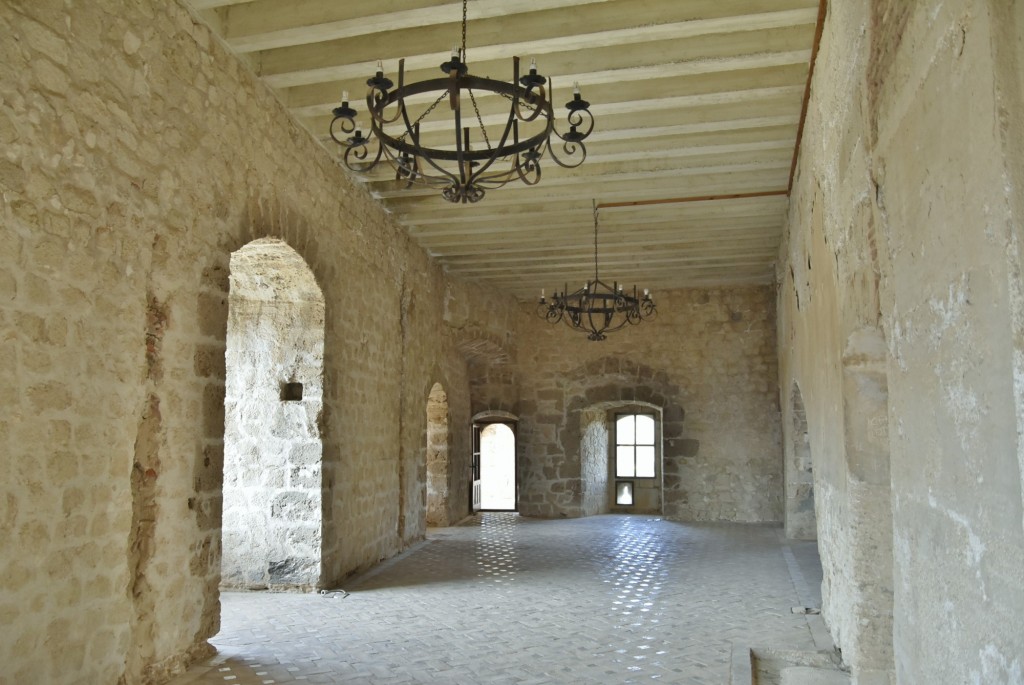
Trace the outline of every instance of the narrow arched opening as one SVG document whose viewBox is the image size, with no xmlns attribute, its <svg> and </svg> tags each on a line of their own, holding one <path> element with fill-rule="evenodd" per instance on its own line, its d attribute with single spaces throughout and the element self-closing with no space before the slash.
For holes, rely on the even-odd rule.
<svg viewBox="0 0 1024 685">
<path fill-rule="evenodd" d="M 515 511 L 517 486 L 516 475 L 516 441 L 514 423 L 490 423 L 480 427 L 480 509 L 490 511 Z"/>
<path fill-rule="evenodd" d="M 280 239 L 259 239 L 231 254 L 226 360 L 222 553 L 222 587 L 241 589 L 280 589 L 317 587 L 321 578 L 322 538 L 322 463 L 321 416 L 323 407 L 324 297 L 310 269 L 301 256 Z"/>
<path fill-rule="evenodd" d="M 450 482 L 449 478 L 450 446 L 450 431 L 449 408 L 447 395 L 440 383 L 435 383 L 428 396 L 426 408 L 427 420 L 426 443 L 426 477 L 425 481 L 426 495 L 426 522 L 428 526 L 447 526 L 450 522 L 449 512 Z"/>
<path fill-rule="evenodd" d="M 815 540 L 817 535 L 813 480 L 813 467 L 806 412 L 799 386 L 794 382 L 792 387 L 790 407 L 790 427 L 788 444 L 786 449 L 785 478 L 785 528 L 788 539 Z"/>
</svg>

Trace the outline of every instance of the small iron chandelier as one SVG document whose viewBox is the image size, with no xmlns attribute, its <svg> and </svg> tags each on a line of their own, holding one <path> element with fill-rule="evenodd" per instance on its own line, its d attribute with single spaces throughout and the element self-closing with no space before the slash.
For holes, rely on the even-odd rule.
<svg viewBox="0 0 1024 685">
<path fill-rule="evenodd" d="M 548 80 L 538 73 L 534 60 L 528 74 L 520 76 L 519 57 L 513 57 L 513 79 L 511 83 L 469 75 L 466 59 L 467 0 L 462 1 L 462 48 L 452 47 L 450 60 L 439 66 L 446 76 L 409 84 L 404 81 L 404 59 L 399 60 L 397 89 L 385 75 L 380 61 L 375 76 L 369 79 L 366 101 L 370 117 L 370 131 L 365 135 L 356 121 L 357 111 L 349 106 L 347 91 L 340 107 L 334 108 L 330 136 L 345 149 L 342 161 L 351 171 L 370 172 L 382 159 L 395 170 L 395 180 L 440 189 L 444 198 L 450 202 L 475 203 L 483 198 L 487 189 L 497 188 L 517 179 L 528 185 L 536 185 L 541 179 L 541 160 L 547 153 L 558 166 L 575 169 L 587 158 L 584 141 L 593 130 L 594 119 L 576 84 L 572 101 L 567 103 L 569 130 L 563 134 L 555 128 L 553 109 L 545 88 Z M 434 124 L 424 121 L 445 98 L 449 101 L 454 133 L 454 147 L 434 147 L 423 144 L 420 130 Z M 500 133 L 494 128 L 489 136 L 477 103 L 477 93 L 497 94 L 510 101 L 509 113 Z M 440 94 L 414 118 L 410 113 L 406 101 L 420 95 Z M 463 126 L 464 113 L 468 121 L 474 115 L 481 134 L 474 149 L 469 126 Z M 468 95 L 474 114 L 462 112 L 463 94 Z"/>
<path fill-rule="evenodd" d="M 593 281 L 589 281 L 579 290 L 568 294 L 566 285 L 561 293 L 556 291 L 548 302 L 543 289 L 539 301 L 538 314 L 549 322 L 554 323 L 564 320 L 570 328 L 586 333 L 589 340 L 598 341 L 606 339 L 606 333 L 616 331 L 629 324 L 636 324 L 656 317 L 656 307 L 648 289 L 644 289 L 641 297 L 635 285 L 631 295 L 624 291 L 622 286 L 616 282 L 609 286 L 598 278 L 598 206 L 595 199 L 593 203 L 594 231 L 594 259 L 595 275 Z"/>
</svg>

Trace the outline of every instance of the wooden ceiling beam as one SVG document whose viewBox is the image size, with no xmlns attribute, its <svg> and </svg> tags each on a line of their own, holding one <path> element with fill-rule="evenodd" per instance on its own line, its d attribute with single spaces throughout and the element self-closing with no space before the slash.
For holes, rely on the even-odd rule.
<svg viewBox="0 0 1024 685">
<path fill-rule="evenodd" d="M 609 234 L 644 226 L 649 230 L 664 226 L 681 227 L 695 223 L 716 223 L 767 221 L 778 222 L 785 205 L 784 197 L 772 195 L 780 198 L 783 202 L 741 205 L 737 202 L 708 200 L 709 205 L 698 207 L 695 203 L 676 204 L 660 207 L 642 207 L 647 211 L 602 210 L 599 225 Z M 409 234 L 416 238 L 437 237 L 445 234 L 468 235 L 483 235 L 474 231 L 474 225 L 494 225 L 499 233 L 512 234 L 572 230 L 591 231 L 593 222 L 591 203 L 593 198 L 581 198 L 570 210 L 555 206 L 549 211 L 538 211 L 537 207 L 525 206 L 518 211 L 502 214 L 461 217 L 458 221 L 452 219 L 420 224 L 409 228 Z M 536 221 L 541 214 L 544 222 Z"/>
<path fill-rule="evenodd" d="M 650 289 L 657 302 L 658 296 L 657 289 L 675 289 L 684 287 L 688 278 L 708 277 L 712 282 L 718 282 L 730 276 L 748 279 L 760 279 L 764 283 L 770 283 L 774 276 L 774 264 L 759 262 L 739 262 L 731 264 L 711 264 L 682 267 L 675 266 L 664 269 L 645 272 L 643 276 L 630 272 L 622 274 L 628 284 Z M 535 301 L 541 289 L 561 288 L 566 284 L 572 289 L 580 286 L 587 280 L 593 278 L 593 268 L 564 273 L 564 277 L 550 279 L 534 274 L 520 274 L 482 278 L 478 276 L 458 274 L 468 280 L 483 281 L 499 289 L 524 294 Z"/>
<path fill-rule="evenodd" d="M 777 257 L 778 245 L 760 246 L 735 246 L 716 249 L 711 248 L 658 251 L 660 257 L 654 257 L 644 254 L 615 252 L 615 257 L 606 258 L 605 251 L 601 255 L 600 263 L 603 270 L 606 265 L 613 270 L 617 264 L 630 264 L 642 262 L 645 268 L 659 264 L 676 263 L 686 263 L 714 258 L 732 259 L 745 258 L 755 258 L 770 261 Z M 490 258 L 454 258 L 449 256 L 440 262 L 450 270 L 462 272 L 476 267 L 520 270 L 520 267 L 528 266 L 549 270 L 592 264 L 592 256 L 580 250 L 553 252 L 541 256 L 505 255 L 495 255 Z"/>
<path fill-rule="evenodd" d="M 630 279 L 640 277 L 629 274 L 645 272 L 658 267 L 673 268 L 690 265 L 759 265 L 773 263 L 777 255 L 774 250 L 748 253 L 703 255 L 699 254 L 678 255 L 655 258 L 624 256 L 620 258 L 601 258 L 599 274 L 617 280 L 619 276 L 628 275 Z M 578 268 L 593 274 L 592 254 L 589 262 L 585 254 L 574 260 L 563 260 L 551 262 L 539 262 L 535 260 L 475 265 L 444 264 L 448 271 L 471 279 L 485 274 L 514 272 L 518 274 L 550 273 L 554 270 L 560 273 L 568 269 Z"/>
<path fill-rule="evenodd" d="M 556 53 L 570 53 L 598 46 L 623 48 L 656 41 L 680 41 L 697 36 L 745 32 L 800 25 L 814 26 L 817 18 L 817 7 L 654 24 L 595 32 L 556 36 L 545 39 L 472 46 L 469 51 L 470 65 L 495 60 L 508 60 L 515 56 L 531 56 L 542 62 L 546 56 Z M 374 73 L 378 58 L 392 59 L 382 53 L 379 35 L 367 35 L 364 46 L 352 38 L 259 52 L 260 76 L 276 89 L 329 81 L 363 80 Z M 436 69 L 456 35 L 446 35 L 426 40 L 411 27 L 408 36 L 392 35 L 390 42 L 397 47 L 404 47 L 395 57 L 403 57 L 407 71 Z M 426 52 L 410 54 L 410 46 L 414 50 L 417 43 L 432 47 Z M 518 35 L 509 28 L 500 35 Z"/>
<path fill-rule="evenodd" d="M 623 234 L 602 236 L 599 244 L 611 247 L 634 245 L 639 246 L 667 245 L 671 247 L 712 242 L 752 240 L 770 241 L 776 245 L 779 241 L 778 220 L 762 219 L 756 222 L 710 228 L 706 222 L 701 222 L 694 227 L 651 230 L 648 226 Z M 583 234 L 578 232 L 571 234 L 563 231 L 548 230 L 538 233 L 525 233 L 521 231 L 511 231 L 497 235 L 452 237 L 420 240 L 429 251 L 441 250 L 443 254 L 438 256 L 484 255 L 507 251 L 524 253 L 543 252 L 553 249 L 563 248 L 572 241 L 575 245 L 583 240 Z"/>
<path fill-rule="evenodd" d="M 610 275 L 610 281 L 622 276 L 630 286 L 635 283 L 640 287 L 653 289 L 660 278 L 663 285 L 677 281 L 681 277 L 697 275 L 720 276 L 724 273 L 733 272 L 742 272 L 749 277 L 759 273 L 770 277 L 774 270 L 774 264 L 756 260 L 747 262 L 694 264 L 686 266 L 672 265 L 658 269 L 645 269 L 642 274 L 637 271 L 625 270 L 617 276 Z M 485 276 L 487 282 L 501 289 L 514 287 L 531 292 L 535 297 L 541 288 L 560 288 L 567 283 L 570 288 L 579 287 L 588 279 L 593 280 L 592 264 L 590 269 L 584 267 L 574 270 L 568 270 L 553 277 L 531 273 L 511 273 L 507 271 L 489 277 L 484 274 L 459 273 L 458 275 L 469 280 L 482 280 Z"/>
<path fill-rule="evenodd" d="M 586 91 L 585 96 L 593 102 L 601 102 L 597 88 L 610 85 L 620 91 L 625 84 L 642 84 L 653 89 L 658 81 L 677 82 L 688 77 L 721 75 L 731 73 L 787 67 L 796 67 L 801 75 L 805 72 L 810 53 L 807 49 L 789 52 L 747 55 L 681 63 L 655 63 L 639 67 L 623 68 L 619 63 L 611 62 L 608 69 L 598 70 L 602 65 L 590 63 L 591 71 L 557 74 L 558 82 L 563 86 L 556 92 L 569 93 L 574 82 L 579 82 Z M 341 79 L 333 79 L 329 83 L 319 84 L 317 88 L 295 87 L 283 89 L 293 114 L 301 118 L 322 114 L 338 104 L 341 91 L 347 89 Z M 429 69 L 410 71 L 407 64 L 405 76 L 407 84 L 438 77 L 436 64 Z M 476 98 L 482 103 L 504 102 L 497 95 L 481 91 Z M 363 88 L 351 91 L 352 105 L 359 109 L 364 101 Z M 428 104 L 433 99 L 428 95 L 408 97 L 408 104 Z M 376 68 L 374 62 L 356 76 L 362 83 Z M 511 63 L 495 65 L 511 71 Z M 524 72 L 528 65 L 521 63 Z M 294 98 L 290 91 L 296 91 Z"/>
<path fill-rule="evenodd" d="M 321 14 L 326 13 L 339 18 L 327 21 L 296 24 L 295 11 L 288 3 L 277 2 L 268 9 L 265 3 L 252 3 L 242 12 L 234 12 L 225 37 L 232 49 L 240 53 L 268 50 L 347 39 L 381 33 L 451 24 L 461 22 L 461 2 L 452 2 L 439 6 L 434 2 L 409 9 L 395 8 L 391 11 L 367 15 L 365 3 L 331 1 L 322 3 Z M 611 0 L 475 0 L 467 6 L 468 19 L 473 22 L 506 18 L 513 15 L 556 9 L 570 10 Z M 372 9 L 380 11 L 382 4 L 379 0 Z"/>
<path fill-rule="evenodd" d="M 436 213 L 428 208 L 395 216 L 413 235 L 434 226 L 458 230 L 495 221 L 513 225 L 517 219 L 536 225 L 540 216 L 549 217 L 553 221 L 562 218 L 564 223 L 589 223 L 589 213 L 585 205 L 594 199 L 604 202 L 615 201 L 634 201 L 641 197 L 653 199 L 678 196 L 682 193 L 696 197 L 714 197 L 735 191 L 745 192 L 776 191 L 785 183 L 785 169 L 775 168 L 769 181 L 763 180 L 763 174 L 752 174 L 745 180 L 740 173 L 693 179 L 685 174 L 675 174 L 662 179 L 663 183 L 653 183 L 653 178 L 646 181 L 641 177 L 624 180 L 593 180 L 590 184 L 580 183 L 564 186 L 564 202 L 574 202 L 572 208 L 553 200 L 545 202 L 530 202 L 517 211 L 485 220 L 474 215 L 473 210 L 458 204 L 464 213 L 440 205 L 445 201 L 438 196 Z M 764 210 L 775 212 L 775 216 L 781 221 L 784 204 Z"/>
<path fill-rule="evenodd" d="M 689 237 L 684 241 L 677 238 L 657 238 L 639 235 L 630 241 L 600 241 L 601 250 L 617 251 L 634 250 L 645 252 L 662 248 L 667 251 L 678 251 L 712 249 L 719 245 L 764 247 L 777 250 L 781 240 L 776 229 L 767 228 L 754 231 L 740 231 L 724 235 L 710 233 Z M 461 249 L 448 248 L 436 259 L 457 261 L 478 259 L 485 260 L 495 256 L 543 256 L 572 250 L 578 255 L 581 244 L 587 244 L 583 239 L 572 242 L 564 240 L 523 248 L 515 246 L 511 237 L 502 245 L 477 246 L 473 244 Z"/>
</svg>

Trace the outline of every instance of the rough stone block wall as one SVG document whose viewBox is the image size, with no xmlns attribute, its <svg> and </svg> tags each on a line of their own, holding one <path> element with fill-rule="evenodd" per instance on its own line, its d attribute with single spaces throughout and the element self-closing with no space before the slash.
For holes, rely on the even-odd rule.
<svg viewBox="0 0 1024 685">
<path fill-rule="evenodd" d="M 609 512 L 609 463 L 610 459 L 609 426 L 607 412 L 600 409 L 586 409 L 580 413 L 581 429 L 581 483 L 582 495 L 581 514 L 585 517 Z"/>
<path fill-rule="evenodd" d="M 656 293 L 659 318 L 610 335 L 606 341 L 594 342 L 560 324 L 553 326 L 536 317 L 531 306 L 524 306 L 518 336 L 531 341 L 529 348 L 521 347 L 516 370 L 520 380 L 520 450 L 521 512 L 539 516 L 581 516 L 585 509 L 581 448 L 584 432 L 580 414 L 592 408 L 641 403 L 663 409 L 664 467 L 664 514 L 684 520 L 780 521 L 782 517 L 782 452 L 779 420 L 773 296 L 770 287 L 741 287 Z"/>
<path fill-rule="evenodd" d="M 797 381 L 802 392 L 813 462 L 820 551 L 825 572 L 824 615 L 857 683 L 1022 682 L 1024 638 L 1020 569 L 1024 567 L 1020 431 L 1022 408 L 1020 313 L 1024 127 L 1022 119 L 1024 11 L 1017 4 L 968 0 L 940 3 L 877 2 L 830 3 L 779 270 L 780 377 L 784 388 Z M 786 399 L 783 425 L 794 425 L 795 407 Z"/>
<path fill-rule="evenodd" d="M 441 384 L 436 384 L 429 395 L 427 404 L 426 463 L 426 522 L 428 526 L 449 526 L 448 504 L 451 487 L 451 474 L 449 468 L 451 459 L 450 446 L 452 435 L 448 398 Z"/>
<path fill-rule="evenodd" d="M 226 341 L 231 253 L 257 238 L 279 237 L 303 258 L 323 290 L 325 301 L 323 408 L 323 581 L 329 585 L 390 555 L 424 534 L 421 493 L 427 393 L 435 379 L 466 398 L 452 420 L 469 423 L 467 363 L 451 330 L 475 328 L 508 336 L 511 301 L 449 281 L 307 132 L 290 119 L 283 107 L 181 4 L 161 0 L 74 2 L 41 0 L 0 3 L 0 261 L 0 363 L 2 367 L 0 538 L 2 542 L 0 608 L 4 631 L 0 654 L 5 676 L 18 683 L 157 682 L 203 651 L 219 620 Z M 493 312 L 493 320 L 477 321 L 474 312 Z"/>
</svg>

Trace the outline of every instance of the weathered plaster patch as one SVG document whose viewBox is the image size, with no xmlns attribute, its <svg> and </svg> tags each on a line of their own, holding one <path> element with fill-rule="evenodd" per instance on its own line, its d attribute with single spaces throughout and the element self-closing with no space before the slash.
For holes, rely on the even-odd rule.
<svg viewBox="0 0 1024 685">
<path fill-rule="evenodd" d="M 931 298 L 928 302 L 928 306 L 938 318 L 937 324 L 931 327 L 929 338 L 932 349 L 937 349 L 942 340 L 944 334 L 951 329 L 956 330 L 958 342 L 964 342 L 963 338 L 965 326 L 963 324 L 966 317 L 966 307 L 970 304 L 969 293 L 969 278 L 968 274 L 962 274 L 957 283 L 950 283 L 946 299 Z"/>
<path fill-rule="evenodd" d="M 889 347 L 890 357 L 897 365 L 901 371 L 906 372 L 909 368 L 905 357 L 903 354 L 903 347 L 902 343 L 910 340 L 914 337 L 913 333 L 914 329 L 912 323 L 902 321 L 895 312 L 890 318 L 892 322 L 892 334 L 889 340 Z"/>
<path fill-rule="evenodd" d="M 983 598 L 987 600 L 988 596 L 983 578 L 981 573 L 980 566 L 987 548 L 983 541 L 975 532 L 970 522 L 965 516 L 954 510 L 940 505 L 931 491 L 928 495 L 928 503 L 930 507 L 947 517 L 963 529 L 967 537 L 967 546 L 965 550 L 965 556 L 975 570 L 975 575 L 979 582 Z"/>
<path fill-rule="evenodd" d="M 941 354 L 941 349 L 950 344 L 950 333 L 957 348 L 970 349 L 974 348 L 971 319 L 968 309 L 971 305 L 970 292 L 970 275 L 965 273 L 955 282 L 949 285 L 945 299 L 931 298 L 927 305 L 936 319 L 928 329 L 928 343 L 931 350 L 940 352 L 941 362 L 935 365 L 935 374 L 941 388 L 943 402 L 949 414 L 963 450 L 969 454 L 977 435 L 977 428 L 985 411 L 974 387 L 968 380 L 971 369 L 976 363 L 974 357 L 959 355 L 953 356 Z"/>
<path fill-rule="evenodd" d="M 1024 673 L 1019 655 L 1010 660 L 995 645 L 989 644 L 979 650 L 982 672 L 972 670 L 971 676 L 975 684 L 980 685 L 991 683 L 1005 683 L 1009 685 L 1024 685 Z"/>
<path fill-rule="evenodd" d="M 1014 334 L 1013 361 L 1013 385 L 1016 408 L 1015 412 L 1017 441 L 1016 448 L 1021 485 L 1021 491 L 1024 492 L 1024 342 L 1021 335 L 1024 330 L 1024 281 L 1021 277 L 1020 264 L 1020 248 L 1016 231 L 1010 231 L 1006 250 L 1007 262 L 1009 266 L 1008 290 L 1011 318 L 1011 329 Z M 1010 192 L 1009 182 L 1005 191 Z"/>
</svg>

